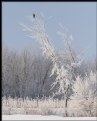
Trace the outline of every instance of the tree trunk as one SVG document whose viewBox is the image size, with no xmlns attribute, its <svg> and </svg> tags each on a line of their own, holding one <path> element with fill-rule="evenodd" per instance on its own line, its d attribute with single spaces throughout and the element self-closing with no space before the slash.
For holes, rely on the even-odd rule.
<svg viewBox="0 0 97 121">
<path fill-rule="evenodd" d="M 67 104 L 68 100 L 66 96 L 65 103 L 65 117 L 69 116 L 68 115 L 67 110 Z"/>
<path fill-rule="evenodd" d="M 68 105 L 68 95 L 69 85 L 68 85 L 65 95 L 64 94 L 65 100 L 65 117 L 69 116 L 68 115 L 67 109 Z"/>
</svg>

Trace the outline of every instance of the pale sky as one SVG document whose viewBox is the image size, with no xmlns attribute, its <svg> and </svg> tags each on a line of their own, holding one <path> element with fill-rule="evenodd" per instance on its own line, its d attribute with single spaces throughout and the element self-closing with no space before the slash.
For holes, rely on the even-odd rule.
<svg viewBox="0 0 97 121">
<path fill-rule="evenodd" d="M 43 18 L 46 24 L 47 31 L 50 37 L 53 42 L 53 44 L 56 48 L 61 49 L 63 46 L 63 42 L 59 37 L 57 34 L 57 32 L 60 28 L 59 23 L 61 23 L 68 29 L 70 34 L 72 34 L 73 38 L 74 38 L 73 43 L 74 48 L 75 46 L 75 50 L 81 50 L 89 47 L 88 51 L 86 53 L 86 58 L 90 58 L 96 57 L 96 2 L 71 2 L 2 2 L 2 42 L 6 45 L 19 51 L 20 51 L 26 46 L 36 46 L 35 40 L 33 40 L 26 35 L 26 33 L 22 31 L 22 27 L 18 24 L 21 22 L 25 23 L 26 24 L 31 24 L 28 18 L 28 17 L 33 15 L 33 11 L 36 15 L 36 17 L 40 17 L 38 13 L 40 12 L 44 14 L 43 15 L 42 20 Z M 49 18 L 52 16 L 52 17 L 50 20 Z"/>
</svg>

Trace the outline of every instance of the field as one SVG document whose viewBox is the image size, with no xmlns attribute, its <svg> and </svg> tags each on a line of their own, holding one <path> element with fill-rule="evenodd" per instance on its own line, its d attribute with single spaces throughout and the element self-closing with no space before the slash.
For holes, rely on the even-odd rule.
<svg viewBox="0 0 97 121">
<path fill-rule="evenodd" d="M 53 116 L 54 115 L 49 116 L 35 115 L 3 115 L 2 118 L 4 120 L 85 120 L 83 121 L 88 120 L 96 120 L 96 117 L 67 117 Z"/>
<path fill-rule="evenodd" d="M 35 100 L 37 99 L 32 100 L 28 98 L 27 98 L 23 100 L 22 98 L 18 98 L 17 100 L 17 98 L 13 99 L 9 97 L 7 100 L 4 96 L 2 99 L 2 120 L 96 120 L 96 117 L 72 117 L 75 115 L 72 113 L 70 115 L 70 112 L 72 112 L 76 111 L 75 110 L 71 108 L 72 109 L 68 109 L 69 112 L 69 116 L 71 117 L 64 117 L 64 100 L 58 100 L 49 98 L 47 99 Z M 79 114 L 76 110 L 77 114 L 77 116 L 81 113 L 79 111 Z M 75 114 L 76 116 L 76 113 Z"/>
<path fill-rule="evenodd" d="M 2 99 L 2 115 L 18 115 L 16 114 L 23 115 L 34 115 L 51 116 L 51 115 L 65 117 L 65 112 L 67 109 L 67 114 L 68 116 L 66 117 L 90 117 L 90 112 L 90 111 L 86 110 L 80 109 L 83 107 L 78 107 L 77 104 L 78 100 L 77 100 L 72 103 L 68 102 L 68 108 L 66 109 L 64 107 L 64 100 L 59 100 L 50 98 L 46 99 L 47 98 L 43 99 L 38 99 L 40 100 L 34 99 L 34 100 L 27 98 L 23 100 L 22 98 L 17 98 L 13 99 L 9 97 L 7 100 L 4 96 Z M 93 116 L 94 118 L 96 114 L 95 110 L 96 112 L 96 106 L 95 108 L 91 110 L 91 114 L 92 112 L 93 114 L 92 118 Z"/>
</svg>

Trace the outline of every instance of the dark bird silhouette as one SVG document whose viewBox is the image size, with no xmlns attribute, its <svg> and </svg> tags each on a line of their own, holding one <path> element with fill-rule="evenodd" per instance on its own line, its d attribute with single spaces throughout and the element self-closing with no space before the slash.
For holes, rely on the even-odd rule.
<svg viewBox="0 0 97 121">
<path fill-rule="evenodd" d="M 35 14 L 33 12 L 33 18 L 35 18 Z"/>
</svg>

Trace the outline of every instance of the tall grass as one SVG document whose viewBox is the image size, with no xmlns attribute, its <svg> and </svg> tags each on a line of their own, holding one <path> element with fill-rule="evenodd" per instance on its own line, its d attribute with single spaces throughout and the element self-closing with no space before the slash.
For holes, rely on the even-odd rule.
<svg viewBox="0 0 97 121">
<path fill-rule="evenodd" d="M 9 98 L 3 97 L 2 100 L 2 105 L 4 106 L 8 106 L 18 108 L 26 107 L 27 108 L 37 108 L 47 106 L 45 107 L 56 108 L 64 108 L 64 100 L 53 99 L 49 98 L 48 99 L 46 98 L 42 99 L 38 99 L 38 106 L 37 103 L 37 99 L 29 99 L 28 97 L 24 99 L 20 98 L 13 98 L 15 99 L 8 97 Z"/>
<path fill-rule="evenodd" d="M 64 100 L 60 100 L 51 98 L 38 99 L 37 101 L 37 99 L 33 99 L 25 98 L 26 99 L 18 98 L 14 98 L 14 99 L 10 97 L 6 98 L 7 97 L 3 97 L 2 100 L 2 114 L 8 115 L 17 114 L 24 114 L 28 115 L 26 114 L 39 115 L 57 115 L 64 116 L 64 110 L 65 104 Z M 90 113 L 87 108 L 87 111 L 86 109 L 82 110 L 82 106 L 79 106 L 79 101 L 81 100 L 73 100 L 73 102 L 70 100 L 68 103 L 68 107 L 67 112 L 69 117 L 88 117 L 93 116 L 93 117 L 97 116 L 96 107 L 97 109 L 96 104 L 96 100 L 95 102 L 95 106 L 91 111 L 91 116 Z M 89 102 L 87 100 L 87 106 Z M 38 104 L 37 106 L 37 102 L 38 100 Z M 88 106 L 87 107 L 88 109 Z"/>
<path fill-rule="evenodd" d="M 34 99 L 24 98 L 26 99 L 19 98 L 15 98 L 13 99 L 9 97 L 8 98 L 4 97 L 2 99 L 2 114 L 8 115 L 15 114 L 35 114 L 39 115 L 37 114 L 44 115 L 57 115 L 56 109 L 60 109 L 63 110 L 64 108 L 64 100 L 60 100 L 60 102 L 58 99 L 54 99 L 48 98 L 49 99 L 43 98 L 45 99 L 40 99 L 36 100 L 38 99 Z M 52 111 L 52 109 L 55 109 L 55 111 Z M 61 115 L 61 113 L 58 114 Z M 63 112 L 64 114 L 64 111 Z"/>
</svg>

